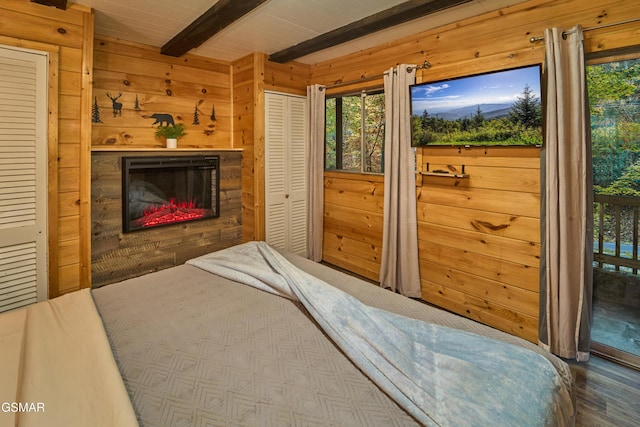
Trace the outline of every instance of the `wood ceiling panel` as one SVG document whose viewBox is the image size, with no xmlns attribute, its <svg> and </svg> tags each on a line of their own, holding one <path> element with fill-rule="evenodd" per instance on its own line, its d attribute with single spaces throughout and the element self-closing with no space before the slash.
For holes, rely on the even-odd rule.
<svg viewBox="0 0 640 427">
<path fill-rule="evenodd" d="M 268 0 L 257 9 L 239 19 L 193 50 L 194 54 L 226 61 L 234 61 L 253 52 L 273 53 L 402 3 L 406 0 Z M 192 0 L 180 2 L 173 0 L 74 0 L 74 2 L 94 9 L 96 34 L 159 47 L 165 44 L 218 2 L 207 0 Z M 474 0 L 470 3 L 421 18 L 314 53 L 309 54 L 296 61 L 312 64 L 359 51 L 432 28 L 481 13 L 502 8 L 525 0 Z"/>
</svg>

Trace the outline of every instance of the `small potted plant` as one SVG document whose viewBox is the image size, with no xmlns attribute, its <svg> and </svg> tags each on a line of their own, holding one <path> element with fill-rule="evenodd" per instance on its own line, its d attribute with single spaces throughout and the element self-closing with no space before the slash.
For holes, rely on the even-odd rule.
<svg viewBox="0 0 640 427">
<path fill-rule="evenodd" d="M 177 139 L 186 135 L 185 131 L 185 127 L 183 123 L 178 123 L 173 125 L 162 125 L 157 127 L 155 133 L 156 137 L 164 137 L 166 140 L 166 148 L 177 148 Z"/>
</svg>

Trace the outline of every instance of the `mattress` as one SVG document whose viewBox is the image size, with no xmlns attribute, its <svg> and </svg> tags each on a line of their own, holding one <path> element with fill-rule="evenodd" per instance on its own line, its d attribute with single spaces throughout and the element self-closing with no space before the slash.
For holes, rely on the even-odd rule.
<svg viewBox="0 0 640 427">
<path fill-rule="evenodd" d="M 351 362 L 341 349 L 332 342 L 300 303 L 209 273 L 191 265 L 180 266 L 94 290 L 93 296 L 139 422 L 142 426 L 185 425 L 299 425 L 374 426 L 417 425 L 421 424 Z M 354 277 L 294 255 L 282 253 L 292 264 L 355 297 L 364 304 L 413 318 L 486 336 L 526 348 L 547 358 L 557 370 L 570 395 L 574 395 L 570 371 L 565 363 L 531 343 L 414 300 L 396 294 Z M 450 425 L 478 425 L 473 419 L 452 421 Z"/>
</svg>

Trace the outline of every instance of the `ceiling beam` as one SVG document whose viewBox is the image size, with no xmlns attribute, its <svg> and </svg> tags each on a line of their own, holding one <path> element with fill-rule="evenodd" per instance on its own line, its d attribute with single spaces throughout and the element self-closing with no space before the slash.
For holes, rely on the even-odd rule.
<svg viewBox="0 0 640 427">
<path fill-rule="evenodd" d="M 283 63 L 331 47 L 359 38 L 372 33 L 404 23 L 439 11 L 472 1 L 473 0 L 410 0 L 362 19 L 323 34 L 272 54 L 269 56 L 269 60 L 278 63 Z"/>
<path fill-rule="evenodd" d="M 256 8 L 268 0 L 219 0 L 212 7 L 190 24 L 161 48 L 161 53 L 170 56 L 178 57 L 199 46 L 221 30 L 225 28 L 238 19 Z"/>
<path fill-rule="evenodd" d="M 29 0 L 32 2 L 40 4 L 47 6 L 51 6 L 55 7 L 59 9 L 66 10 L 67 6 L 67 0 Z"/>
</svg>

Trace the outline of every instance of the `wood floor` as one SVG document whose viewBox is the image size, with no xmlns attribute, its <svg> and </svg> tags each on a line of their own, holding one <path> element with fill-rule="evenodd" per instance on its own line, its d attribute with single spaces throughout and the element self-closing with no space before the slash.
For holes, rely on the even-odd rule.
<svg viewBox="0 0 640 427">
<path fill-rule="evenodd" d="M 629 368 L 596 356 L 591 355 L 589 362 L 585 363 L 569 362 L 575 380 L 577 393 L 577 407 L 576 426 L 610 427 L 635 427 L 640 426 L 640 371 Z"/>
</svg>

